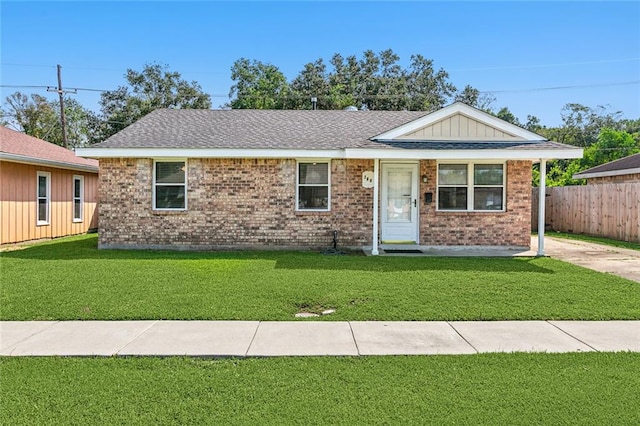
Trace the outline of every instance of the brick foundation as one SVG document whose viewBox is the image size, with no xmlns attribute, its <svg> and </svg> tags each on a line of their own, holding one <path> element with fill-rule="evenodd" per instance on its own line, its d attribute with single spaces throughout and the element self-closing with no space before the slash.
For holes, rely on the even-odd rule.
<svg viewBox="0 0 640 426">
<path fill-rule="evenodd" d="M 295 210 L 296 161 L 292 159 L 187 159 L 187 211 L 152 211 L 152 175 L 153 161 L 149 159 L 123 159 L 101 158 L 100 163 L 99 245 L 104 248 L 143 248 L 206 249 L 218 247 L 309 247 L 331 247 L 333 230 L 337 230 L 339 244 L 343 247 L 360 247 L 371 244 L 373 189 L 362 187 L 362 172 L 373 169 L 373 160 L 332 160 L 331 165 L 331 212 L 301 212 Z M 435 200 L 430 205 L 420 204 L 420 244 L 425 245 L 462 245 L 529 246 L 531 191 L 531 161 L 509 161 L 507 168 L 507 211 L 498 213 L 468 213 L 436 212 L 436 161 L 420 161 L 420 175 L 426 174 L 429 182 L 420 184 L 420 194 L 432 191 Z"/>
</svg>

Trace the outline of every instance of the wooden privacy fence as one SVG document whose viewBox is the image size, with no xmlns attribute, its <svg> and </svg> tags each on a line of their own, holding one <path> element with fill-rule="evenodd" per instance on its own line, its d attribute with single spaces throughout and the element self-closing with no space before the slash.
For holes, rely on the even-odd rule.
<svg viewBox="0 0 640 426">
<path fill-rule="evenodd" d="M 546 188 L 545 223 L 545 230 L 582 234 L 632 242 L 640 242 L 640 182 L 634 183 L 599 184 L 580 186 L 554 187 Z M 538 231 L 538 202 L 539 188 L 533 188 L 532 197 L 532 231 Z"/>
</svg>

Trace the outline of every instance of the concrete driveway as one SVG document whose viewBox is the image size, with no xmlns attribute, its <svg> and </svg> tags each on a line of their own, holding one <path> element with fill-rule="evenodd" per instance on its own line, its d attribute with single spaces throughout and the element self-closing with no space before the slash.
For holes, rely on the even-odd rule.
<svg viewBox="0 0 640 426">
<path fill-rule="evenodd" d="M 574 240 L 549 237 L 545 233 L 545 254 L 551 257 L 591 269 L 616 275 L 638 282 L 640 282 L 640 251 Z M 538 244 L 537 237 L 532 237 L 531 248 L 533 252 L 537 251 Z"/>
</svg>

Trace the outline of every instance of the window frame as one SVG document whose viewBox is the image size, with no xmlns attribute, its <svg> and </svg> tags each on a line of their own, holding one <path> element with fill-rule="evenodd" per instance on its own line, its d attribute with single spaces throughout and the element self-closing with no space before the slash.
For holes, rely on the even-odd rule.
<svg viewBox="0 0 640 426">
<path fill-rule="evenodd" d="M 152 182 L 152 210 L 157 211 L 187 211 L 188 207 L 188 162 L 186 158 L 165 158 L 161 159 L 153 159 Z M 156 190 L 158 186 L 184 186 L 184 207 L 176 208 L 158 208 L 156 204 Z M 158 183 L 156 180 L 157 169 L 156 165 L 159 163 L 180 163 L 180 162 L 184 163 L 184 183 L 181 184 L 177 183 Z"/>
<path fill-rule="evenodd" d="M 296 165 L 296 176 L 295 199 L 295 210 L 301 212 L 327 212 L 331 211 L 331 169 L 332 159 L 304 159 L 302 160 L 297 160 Z M 327 208 L 300 208 L 300 187 L 327 187 Z M 300 164 L 310 164 L 314 165 L 321 164 L 326 164 L 327 168 L 327 184 L 300 184 Z"/>
<path fill-rule="evenodd" d="M 73 182 L 72 191 L 73 189 L 72 198 L 72 214 L 74 223 L 80 223 L 84 221 L 84 176 L 78 175 L 73 175 Z M 80 207 L 79 210 L 79 217 L 76 217 L 76 211 L 75 207 L 77 201 Z M 79 196 L 76 197 L 76 185 L 77 181 L 79 184 Z"/>
<path fill-rule="evenodd" d="M 436 211 L 441 212 L 469 212 L 492 213 L 499 213 L 506 212 L 507 165 L 506 161 L 482 161 L 475 161 L 466 162 L 456 161 L 442 161 L 437 163 L 436 168 Z M 440 187 L 465 187 L 467 190 L 467 204 L 466 209 L 444 209 L 440 208 Z M 502 190 L 502 209 L 474 209 L 475 199 L 475 192 L 476 188 L 499 188 L 500 186 Z M 461 165 L 466 165 L 467 169 L 467 181 L 465 185 L 440 185 L 440 175 L 439 171 L 441 165 L 452 165 L 450 164 Z M 502 165 L 502 185 L 475 185 L 475 167 L 480 165 Z"/>
<path fill-rule="evenodd" d="M 37 171 L 36 188 L 36 217 L 37 221 L 36 224 L 37 226 L 50 225 L 51 205 L 51 172 Z M 45 176 L 46 180 L 46 196 L 41 198 L 40 193 L 40 178 Z M 46 205 L 46 217 L 43 221 L 40 217 L 40 201 L 45 199 Z"/>
</svg>

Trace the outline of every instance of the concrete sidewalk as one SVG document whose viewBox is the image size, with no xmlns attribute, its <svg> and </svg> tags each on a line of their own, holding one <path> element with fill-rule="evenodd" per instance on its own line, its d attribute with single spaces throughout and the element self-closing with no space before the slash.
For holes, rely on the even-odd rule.
<svg viewBox="0 0 640 426">
<path fill-rule="evenodd" d="M 422 322 L 376 322 L 284 321 L 269 322 L 249 321 L 32 321 L 24 322 L 2 321 L 0 325 L 0 355 L 7 356 L 210 356 L 256 357 L 269 356 L 320 356 L 471 354 L 489 352 L 545 352 L 640 351 L 640 321 L 502 321 L 484 322 L 444 321 Z"/>
</svg>

